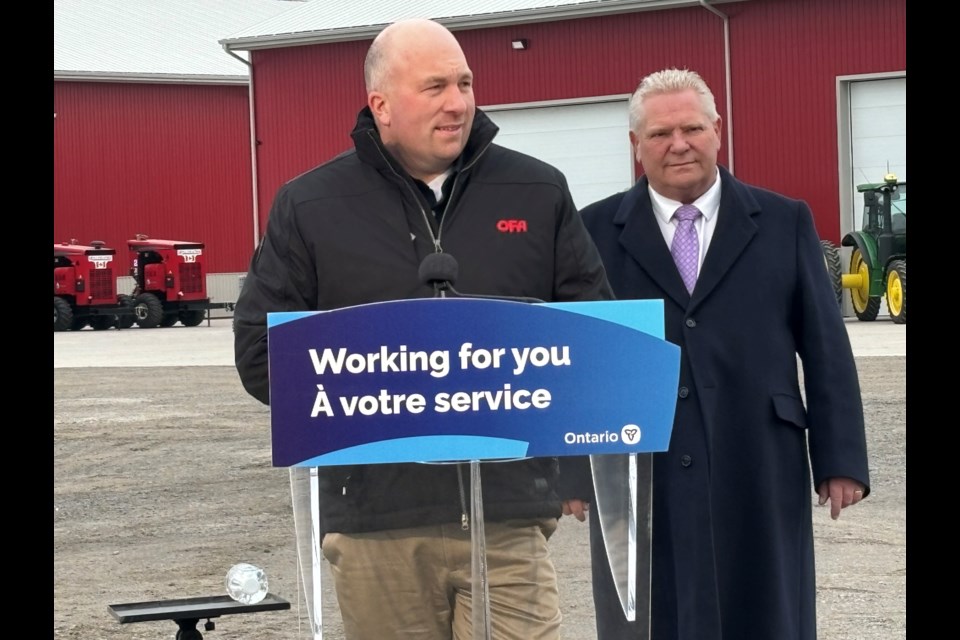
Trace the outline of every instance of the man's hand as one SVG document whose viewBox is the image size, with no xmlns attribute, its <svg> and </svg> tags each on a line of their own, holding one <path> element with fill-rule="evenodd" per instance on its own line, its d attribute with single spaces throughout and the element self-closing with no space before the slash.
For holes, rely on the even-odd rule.
<svg viewBox="0 0 960 640">
<path fill-rule="evenodd" d="M 831 518 L 836 521 L 839 517 L 842 509 L 858 503 L 864 498 L 865 486 L 853 479 L 844 477 L 835 477 L 828 479 L 821 484 L 818 490 L 819 498 L 819 505 L 825 505 L 829 498 L 830 504 Z"/>
<path fill-rule="evenodd" d="M 562 501 L 562 511 L 563 515 L 573 515 L 578 521 L 583 522 L 586 518 L 586 513 L 589 509 L 589 503 L 578 499 L 572 499 Z"/>
</svg>

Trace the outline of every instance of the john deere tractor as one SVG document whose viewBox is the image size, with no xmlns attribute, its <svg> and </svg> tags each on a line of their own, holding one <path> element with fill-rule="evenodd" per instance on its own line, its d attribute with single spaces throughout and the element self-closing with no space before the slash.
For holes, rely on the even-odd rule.
<svg viewBox="0 0 960 640">
<path fill-rule="evenodd" d="M 853 309 L 858 319 L 864 321 L 876 320 L 882 298 L 885 294 L 889 314 L 894 323 L 906 324 L 906 181 L 899 181 L 895 175 L 887 173 L 883 182 L 858 185 L 857 190 L 863 194 L 864 202 L 862 229 L 846 234 L 841 241 L 842 246 L 852 247 L 849 271 L 843 274 L 837 247 L 828 241 L 822 241 L 825 263 L 840 301 L 843 289 L 850 289 Z"/>
</svg>

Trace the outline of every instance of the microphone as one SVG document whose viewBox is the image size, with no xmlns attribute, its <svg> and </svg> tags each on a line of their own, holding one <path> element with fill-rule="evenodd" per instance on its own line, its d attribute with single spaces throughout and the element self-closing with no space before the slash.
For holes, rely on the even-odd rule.
<svg viewBox="0 0 960 640">
<path fill-rule="evenodd" d="M 443 297 L 448 289 L 455 292 L 451 284 L 456 281 L 458 274 L 458 264 L 451 254 L 435 252 L 426 256 L 421 263 L 418 272 L 419 278 L 422 283 L 433 286 L 437 297 Z"/>
<path fill-rule="evenodd" d="M 422 261 L 418 271 L 419 278 L 423 284 L 432 285 L 435 291 L 435 297 L 446 297 L 447 291 L 451 292 L 454 296 L 464 298 L 485 299 L 511 301 L 530 303 L 543 303 L 544 301 L 537 298 L 516 296 L 496 295 L 466 294 L 461 293 L 454 288 L 453 284 L 457 279 L 459 271 L 458 261 L 449 253 L 434 252 L 426 256 Z"/>
</svg>

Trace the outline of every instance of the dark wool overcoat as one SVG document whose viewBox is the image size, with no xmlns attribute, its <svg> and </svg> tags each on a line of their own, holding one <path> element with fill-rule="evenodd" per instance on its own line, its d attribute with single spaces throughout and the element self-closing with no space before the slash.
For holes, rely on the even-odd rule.
<svg viewBox="0 0 960 640">
<path fill-rule="evenodd" d="M 653 454 L 652 639 L 657 640 L 811 640 L 816 637 L 814 548 L 812 526 L 813 488 L 832 476 L 849 476 L 869 487 L 863 415 L 858 378 L 849 340 L 826 270 L 812 216 L 807 204 L 739 182 L 721 167 L 721 199 L 717 224 L 692 296 L 686 291 L 655 218 L 645 177 L 629 190 L 589 206 L 581 212 L 603 260 L 617 299 L 664 299 L 666 340 L 681 346 L 681 369 L 675 421 L 668 453 Z M 605 552 L 594 534 L 595 589 L 601 639 L 639 637 L 622 619 L 616 594 L 604 571 Z"/>
</svg>

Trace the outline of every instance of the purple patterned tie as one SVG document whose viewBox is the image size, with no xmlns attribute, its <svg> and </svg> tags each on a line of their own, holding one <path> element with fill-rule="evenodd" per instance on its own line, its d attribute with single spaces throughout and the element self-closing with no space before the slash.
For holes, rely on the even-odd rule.
<svg viewBox="0 0 960 640">
<path fill-rule="evenodd" d="M 672 216 L 677 219 L 677 225 L 671 248 L 671 253 L 688 292 L 692 293 L 698 276 L 699 250 L 699 240 L 695 225 L 696 219 L 703 214 L 693 205 L 681 205 Z"/>
</svg>

